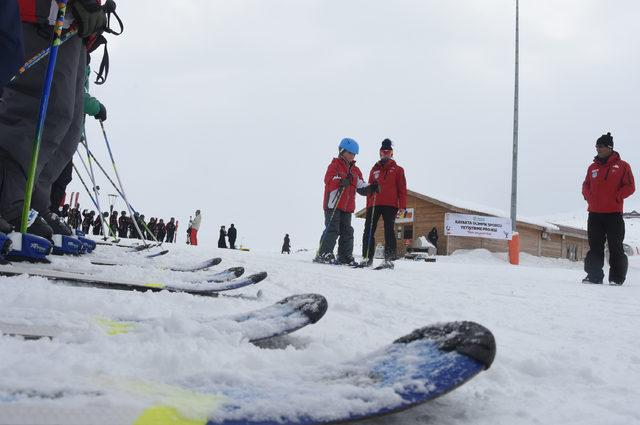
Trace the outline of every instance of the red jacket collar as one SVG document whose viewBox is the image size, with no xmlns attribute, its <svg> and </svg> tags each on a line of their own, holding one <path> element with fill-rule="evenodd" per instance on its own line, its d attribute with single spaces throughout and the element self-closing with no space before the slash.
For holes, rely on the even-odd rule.
<svg viewBox="0 0 640 425">
<path fill-rule="evenodd" d="M 608 166 L 613 164 L 621 160 L 619 153 L 617 151 L 613 151 L 613 152 L 607 159 L 604 163 L 600 161 L 599 157 L 595 155 L 593 162 L 599 165 L 604 165 Z"/>
</svg>

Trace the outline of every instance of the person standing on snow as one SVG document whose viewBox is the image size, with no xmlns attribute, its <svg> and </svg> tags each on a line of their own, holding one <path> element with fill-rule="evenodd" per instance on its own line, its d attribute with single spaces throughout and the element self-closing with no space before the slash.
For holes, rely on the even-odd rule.
<svg viewBox="0 0 640 425">
<path fill-rule="evenodd" d="M 28 228 L 28 232 L 51 240 L 54 233 L 68 234 L 71 230 L 61 225 L 56 213 L 49 210 L 52 183 L 58 178 L 71 159 L 79 142 L 82 129 L 84 81 L 87 51 L 93 41 L 107 26 L 106 11 L 94 0 L 75 0 L 70 3 L 64 25 L 67 30 L 71 24 L 78 26 L 78 34 L 68 39 L 58 53 L 47 111 L 48 118 L 45 122 L 36 170 L 31 206 L 39 214 Z M 33 139 L 35 135 L 47 61 L 41 61 L 4 88 L 0 105 L 0 167 L 3 171 L 0 186 L 0 214 L 16 227 L 20 227 L 27 177 L 31 163 Z M 31 57 L 49 47 L 59 4 L 51 0 L 19 0 L 25 57 Z"/>
<path fill-rule="evenodd" d="M 174 241 L 174 235 L 176 230 L 175 219 L 174 217 L 171 217 L 169 222 L 166 225 L 166 242 L 173 243 Z"/>
<path fill-rule="evenodd" d="M 159 219 L 159 222 L 156 223 L 156 235 L 157 241 L 162 242 L 163 242 L 166 234 L 166 227 L 164 222 L 163 219 Z"/>
<path fill-rule="evenodd" d="M 630 165 L 621 159 L 619 153 L 613 150 L 614 145 L 611 132 L 598 138 L 596 142 L 597 155 L 588 169 L 582 188 L 583 197 L 588 203 L 588 239 L 590 248 L 585 258 L 584 269 L 587 275 L 582 282 L 600 284 L 604 281 L 604 251 L 605 239 L 608 243 L 610 255 L 609 284 L 621 285 L 625 282 L 628 266 L 628 260 L 623 248 L 623 243 L 625 232 L 625 223 L 622 215 L 624 199 L 635 193 L 635 184 Z"/>
<path fill-rule="evenodd" d="M 128 234 L 130 219 L 127 215 L 126 211 L 121 211 L 120 216 L 118 220 L 118 229 L 119 237 L 122 238 L 127 238 Z"/>
<path fill-rule="evenodd" d="M 324 179 L 325 187 L 323 201 L 323 205 L 325 221 L 325 228 L 321 237 L 318 252 L 313 262 L 333 264 L 356 264 L 353 255 L 353 228 L 351 224 L 352 213 L 355 209 L 355 197 L 356 191 L 362 195 L 368 194 L 371 189 L 364 181 L 360 170 L 355 164 L 355 157 L 359 152 L 359 145 L 355 140 L 348 138 L 343 138 L 339 145 L 339 156 L 333 159 L 327 169 Z M 332 252 L 338 241 L 338 255 L 337 260 Z"/>
<path fill-rule="evenodd" d="M 286 254 L 290 254 L 290 241 L 289 234 L 285 234 L 281 254 L 288 253 Z"/>
<path fill-rule="evenodd" d="M 227 231 L 226 233 L 225 226 L 221 226 L 220 231 L 218 243 L 218 248 L 227 248 L 226 241 Z"/>
<path fill-rule="evenodd" d="M 235 246 L 235 242 L 237 238 L 237 230 L 234 226 L 234 224 L 231 224 L 229 230 L 227 231 L 227 235 L 229 243 L 229 248 L 232 249 L 236 249 Z"/>
<path fill-rule="evenodd" d="M 188 230 L 189 238 L 189 243 L 195 246 L 198 244 L 197 239 L 197 234 L 199 230 L 201 223 L 201 214 L 200 210 L 196 210 L 194 218 L 190 221 L 190 225 Z"/>
<path fill-rule="evenodd" d="M 393 147 L 391 139 L 384 139 L 381 145 L 380 152 L 380 160 L 372 168 L 369 177 L 369 184 L 375 188 L 367 197 L 367 210 L 363 235 L 363 264 L 368 266 L 372 264 L 375 251 L 375 233 L 378 220 L 382 215 L 384 223 L 385 249 L 384 254 L 386 262 L 392 262 L 396 257 L 396 240 L 394 232 L 395 219 L 399 209 L 406 210 L 407 191 L 404 170 L 393 159 Z"/>
</svg>

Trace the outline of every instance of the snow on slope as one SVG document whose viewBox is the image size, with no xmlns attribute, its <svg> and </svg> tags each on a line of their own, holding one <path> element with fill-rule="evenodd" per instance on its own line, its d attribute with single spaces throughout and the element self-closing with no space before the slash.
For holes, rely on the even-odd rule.
<svg viewBox="0 0 640 425">
<path fill-rule="evenodd" d="M 87 332 L 77 339 L 25 341 L 5 336 L 0 337 L 0 390 L 9 388 L 72 389 L 81 387 L 91 376 L 106 375 L 195 386 L 211 381 L 222 381 L 238 387 L 305 373 L 312 365 L 330 369 L 333 364 L 371 352 L 418 327 L 441 321 L 474 320 L 490 328 L 496 337 L 498 352 L 493 366 L 468 384 L 435 401 L 402 413 L 362 423 L 371 425 L 440 424 L 444 425 L 605 424 L 640 424 L 640 355 L 638 351 L 640 308 L 640 257 L 631 257 L 628 282 L 622 287 L 580 285 L 582 264 L 523 255 L 521 267 L 508 266 L 504 255 L 475 250 L 438 258 L 436 263 L 398 261 L 394 271 L 354 270 L 310 263 L 313 253 L 303 252 L 289 256 L 265 252 L 246 252 L 171 245 L 171 253 L 154 261 L 158 264 L 190 263 L 214 256 L 225 258 L 217 268 L 244 265 L 248 273 L 267 270 L 270 277 L 258 285 L 265 293 L 264 300 L 252 301 L 228 298 L 210 299 L 182 294 L 121 292 L 53 285 L 40 278 L 1 277 L 0 313 L 22 315 L 58 311 L 61 322 L 81 313 L 106 317 L 121 316 L 162 317 L 165 325 L 143 334 L 128 334 L 108 337 L 99 332 Z M 249 344 L 236 334 L 228 334 L 215 329 L 198 330 L 192 317 L 225 315 L 263 307 L 290 294 L 316 291 L 328 298 L 329 310 L 321 321 L 279 341 L 277 348 L 262 348 Z M 165 274 L 131 266 L 96 270 L 124 277 L 157 277 Z M 341 393 L 317 394 L 314 401 L 327 409 L 349 402 Z M 92 257 L 129 260 L 135 256 L 118 249 L 101 247 Z M 57 266 L 87 265 L 89 259 L 55 258 Z M 257 287 L 234 292 L 255 293 Z"/>
</svg>

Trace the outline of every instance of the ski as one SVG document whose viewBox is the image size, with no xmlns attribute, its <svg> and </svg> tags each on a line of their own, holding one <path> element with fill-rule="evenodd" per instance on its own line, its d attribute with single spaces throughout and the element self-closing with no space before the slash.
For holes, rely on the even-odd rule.
<svg viewBox="0 0 640 425">
<path fill-rule="evenodd" d="M 152 266 L 155 268 L 164 269 L 172 271 L 183 272 L 194 272 L 204 270 L 217 265 L 222 262 L 222 258 L 213 258 L 194 264 L 190 266 L 176 266 L 158 267 L 155 265 Z M 141 265 L 132 263 L 117 262 L 113 261 L 103 260 L 95 260 L 90 262 L 95 265 L 106 266 L 129 266 L 133 265 L 136 266 L 147 267 L 148 264 Z"/>
<path fill-rule="evenodd" d="M 251 342 L 257 342 L 291 333 L 308 325 L 315 323 L 323 317 L 327 310 L 327 300 L 320 294 L 301 294 L 288 297 L 270 306 L 245 313 L 217 318 L 199 318 L 193 319 L 203 326 L 203 330 L 214 328 L 228 332 L 238 332 Z M 96 328 L 108 337 L 123 334 L 141 333 L 151 328 L 162 328 L 169 333 L 177 331 L 165 325 L 165 321 L 159 318 L 153 319 L 109 319 L 100 317 L 75 319 L 73 325 L 59 326 L 54 323 L 60 321 L 57 315 L 64 316 L 65 312 L 54 312 L 43 315 L 41 310 L 32 314 L 38 317 L 31 318 L 29 312 L 20 311 L 15 314 L 20 320 L 12 320 L 7 311 L 0 312 L 0 333 L 11 336 L 22 337 L 29 340 L 46 338 L 55 339 L 64 336 L 77 336 Z M 194 337 L 199 333 L 195 330 Z"/>
<path fill-rule="evenodd" d="M 86 378 L 83 384 L 74 389 L 48 382 L 46 387 L 0 387 L 0 424 L 28 423 L 35 425 L 52 423 L 50 418 L 63 418 L 66 424 L 82 424 L 90 417 L 93 425 L 124 425 L 148 423 L 186 423 L 214 425 L 318 425 L 340 423 L 350 423 L 396 413 L 435 399 L 461 386 L 492 365 L 496 351 L 495 338 L 489 330 L 475 322 L 450 322 L 421 328 L 368 355 L 349 361 L 306 367 L 294 373 L 254 380 L 251 385 L 244 385 L 242 380 L 235 384 L 232 380 L 199 380 L 171 385 L 160 382 L 128 380 L 124 378 Z"/>
<path fill-rule="evenodd" d="M 225 280 L 215 276 L 207 280 L 188 282 L 145 282 L 116 278 L 106 278 L 83 273 L 73 273 L 56 270 L 37 269 L 27 265 L 0 265 L 0 275 L 9 276 L 25 275 L 43 277 L 49 279 L 54 283 L 59 282 L 74 286 L 119 290 L 159 292 L 165 290 L 171 292 L 182 292 L 190 294 L 216 297 L 218 292 L 231 290 L 258 283 L 267 277 L 267 272 L 262 272 L 234 280 Z"/>
</svg>

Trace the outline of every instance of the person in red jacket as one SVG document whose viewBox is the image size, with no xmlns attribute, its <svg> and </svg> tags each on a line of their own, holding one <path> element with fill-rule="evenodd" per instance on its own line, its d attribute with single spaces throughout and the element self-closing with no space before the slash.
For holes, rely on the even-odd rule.
<svg viewBox="0 0 640 425">
<path fill-rule="evenodd" d="M 344 138 L 339 145 L 339 156 L 333 159 L 326 172 L 324 180 L 325 186 L 323 201 L 323 205 L 325 220 L 325 227 L 320 240 L 320 245 L 314 262 L 356 265 L 353 255 L 353 228 L 351 224 L 351 218 L 355 208 L 355 192 L 365 195 L 372 189 L 364 181 L 361 171 L 355 164 L 355 157 L 359 152 L 359 145 L 354 139 Z M 332 252 L 338 240 L 338 255 L 337 260 Z"/>
<path fill-rule="evenodd" d="M 635 192 L 634 178 L 629 164 L 621 159 L 619 153 L 613 150 L 614 143 L 610 132 L 598 138 L 596 143 L 597 155 L 588 169 L 582 188 L 583 197 L 588 203 L 588 237 L 590 249 L 585 258 L 584 269 L 588 276 L 582 282 L 601 284 L 604 278 L 603 266 L 604 262 L 604 251 L 605 239 L 608 243 L 610 257 L 609 284 L 621 285 L 625 282 L 628 266 L 628 260 L 623 248 L 625 225 L 622 214 L 624 200 Z"/>
<path fill-rule="evenodd" d="M 396 240 L 394 232 L 395 219 L 398 211 L 406 209 L 407 191 L 404 170 L 393 159 L 393 146 L 391 140 L 385 139 L 382 143 L 380 150 L 380 159 L 371 170 L 368 181 L 374 188 L 367 197 L 367 209 L 363 239 L 363 265 L 372 265 L 375 249 L 375 233 L 379 217 L 383 216 L 385 241 L 385 261 L 391 265 L 396 256 Z"/>
</svg>

